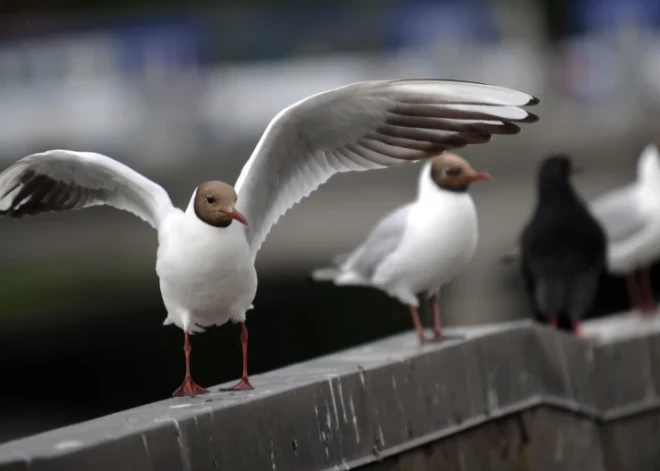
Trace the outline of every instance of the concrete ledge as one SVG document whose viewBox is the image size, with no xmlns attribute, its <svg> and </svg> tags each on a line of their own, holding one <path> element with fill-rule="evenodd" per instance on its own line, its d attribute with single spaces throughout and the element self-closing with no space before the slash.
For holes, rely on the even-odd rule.
<svg viewBox="0 0 660 471">
<path fill-rule="evenodd" d="M 603 462 L 596 425 L 588 419 L 556 409 L 540 406 L 494 420 L 440 440 L 425 444 L 410 451 L 390 457 L 362 468 L 369 471 L 377 471 L 506 470 L 604 471 Z"/>
<path fill-rule="evenodd" d="M 487 424 L 510 424 L 517 417 L 529 422 L 532 411 L 547 415 L 556 428 L 532 429 L 531 440 L 555 440 L 566 433 L 562 425 L 570 417 L 582 432 L 589 435 L 588 445 L 579 449 L 604 466 L 579 469 L 658 469 L 660 461 L 656 430 L 660 422 L 660 319 L 645 320 L 631 314 L 588 323 L 585 330 L 591 340 L 578 340 L 527 321 L 450 329 L 447 333 L 465 338 L 420 347 L 411 332 L 254 377 L 255 391 L 243 393 L 213 393 L 192 399 L 174 398 L 9 443 L 0 446 L 0 470 L 215 470 L 261 469 L 290 471 L 347 469 L 387 462 L 387 458 L 426 446 L 457 439 L 476 427 L 488 429 Z M 578 458 L 567 452 L 549 468 L 540 465 L 533 469 L 565 469 Z M 487 455 L 490 451 L 475 448 L 470 453 Z M 634 463 L 635 468 L 623 468 L 615 463 Z"/>
</svg>

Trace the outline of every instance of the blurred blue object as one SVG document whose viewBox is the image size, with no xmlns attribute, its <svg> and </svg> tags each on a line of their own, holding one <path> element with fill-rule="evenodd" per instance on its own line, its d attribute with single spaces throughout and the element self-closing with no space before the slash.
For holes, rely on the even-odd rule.
<svg viewBox="0 0 660 471">
<path fill-rule="evenodd" d="M 656 0 L 574 0 L 567 3 L 570 10 L 569 19 L 569 30 L 571 34 L 585 34 L 595 32 L 604 32 L 618 27 L 625 24 L 633 24 L 646 29 L 660 29 L 660 1 Z"/>
<path fill-rule="evenodd" d="M 388 12 L 388 45 L 393 48 L 417 46 L 428 44 L 448 39 L 470 43 L 479 42 L 493 42 L 499 40 L 500 35 L 498 31 L 490 2 L 486 2 L 482 0 L 448 0 L 436 1 L 423 0 L 415 2 L 411 1 L 398 4 Z"/>
<path fill-rule="evenodd" d="M 181 14 L 176 16 L 150 16 L 146 18 L 131 18 L 110 27 L 109 31 L 114 37 L 114 42 L 118 47 L 118 53 L 120 66 L 124 72 L 129 72 L 142 69 L 146 63 L 156 54 L 161 64 L 165 64 L 175 67 L 186 68 L 199 65 L 205 54 L 210 48 L 210 38 L 207 31 L 207 24 L 194 17 Z"/>
<path fill-rule="evenodd" d="M 213 25 L 219 59 L 258 59 L 290 56 L 302 52 L 321 53 L 370 48 L 383 49 L 387 26 L 384 22 L 387 7 L 366 11 L 361 10 L 359 4 L 341 3 L 335 4 L 324 4 L 298 5 L 287 7 L 281 5 L 269 6 L 245 6 L 220 9 L 213 18 Z"/>
</svg>

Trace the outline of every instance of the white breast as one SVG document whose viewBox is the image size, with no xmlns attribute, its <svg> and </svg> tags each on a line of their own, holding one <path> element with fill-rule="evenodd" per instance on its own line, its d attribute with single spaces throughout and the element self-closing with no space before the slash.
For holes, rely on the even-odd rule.
<svg viewBox="0 0 660 471">
<path fill-rule="evenodd" d="M 475 252 L 478 240 L 478 227 L 476 211 L 472 198 L 468 193 L 454 193 L 443 191 L 435 191 L 431 196 L 426 195 L 418 200 L 411 212 L 407 228 L 401 243 L 395 252 L 383 263 L 374 276 L 374 283 L 382 287 L 405 304 L 417 305 L 415 294 L 426 292 L 436 292 L 441 285 L 451 280 L 470 260 Z"/>
<path fill-rule="evenodd" d="M 635 269 L 650 266 L 660 255 L 660 195 L 657 190 L 639 186 L 638 191 L 634 193 L 636 209 L 640 214 L 643 223 L 640 230 L 632 232 L 630 236 L 617 241 L 609 241 L 607 251 L 608 267 L 613 273 L 626 274 Z"/>
<path fill-rule="evenodd" d="M 624 274 L 635 269 L 650 266 L 660 255 L 660 155 L 655 145 L 649 145 L 643 151 L 638 161 L 636 182 L 628 188 L 616 191 L 597 201 L 594 205 L 595 213 L 608 231 L 608 267 L 613 273 Z"/>
<path fill-rule="evenodd" d="M 166 323 L 174 323 L 178 326 L 192 332 L 204 330 L 195 326 L 220 325 L 230 320 L 241 321 L 245 319 L 245 313 L 250 307 L 256 293 L 257 279 L 252 257 L 242 226 L 235 222 L 226 228 L 216 228 L 202 222 L 190 213 L 180 214 L 171 221 L 166 230 L 161 230 L 156 268 L 160 281 L 161 293 L 168 312 Z"/>
</svg>

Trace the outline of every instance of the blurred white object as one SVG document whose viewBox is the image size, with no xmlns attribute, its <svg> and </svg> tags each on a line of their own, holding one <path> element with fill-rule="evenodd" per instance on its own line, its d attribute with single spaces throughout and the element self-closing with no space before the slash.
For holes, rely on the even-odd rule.
<svg viewBox="0 0 660 471">
<path fill-rule="evenodd" d="M 656 145 L 648 144 L 640 155 L 637 166 L 637 178 L 635 182 L 605 194 L 591 202 L 591 210 L 606 232 L 608 244 L 607 251 L 608 268 L 612 273 L 628 276 L 628 287 L 633 307 L 647 312 L 655 307 L 648 277 L 648 269 L 660 256 L 660 154 Z M 642 278 L 639 286 L 634 277 L 634 271 L 642 269 Z"/>
<path fill-rule="evenodd" d="M 660 316 L 645 317 L 634 315 L 630 312 L 625 312 L 606 316 L 601 318 L 588 320 L 584 325 L 583 333 L 585 338 L 603 343 L 611 343 L 619 341 L 623 341 L 642 336 L 648 336 L 653 332 L 660 332 Z"/>
</svg>

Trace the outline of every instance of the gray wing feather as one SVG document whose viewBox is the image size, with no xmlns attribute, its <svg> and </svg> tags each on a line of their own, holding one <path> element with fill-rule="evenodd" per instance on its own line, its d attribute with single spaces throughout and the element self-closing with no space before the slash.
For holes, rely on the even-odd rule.
<svg viewBox="0 0 660 471">
<path fill-rule="evenodd" d="M 517 134 L 520 130 L 519 123 L 535 122 L 538 118 L 520 107 L 538 104 L 537 98 L 514 90 L 482 84 L 445 80 L 392 80 L 355 83 L 309 97 L 285 109 L 272 119 L 234 186 L 238 195 L 238 207 L 250 223 L 245 232 L 253 254 L 257 253 L 270 229 L 285 212 L 337 173 L 392 167 L 432 157 L 446 150 L 489 141 L 494 134 Z"/>
<path fill-rule="evenodd" d="M 379 265 L 393 253 L 400 243 L 406 230 L 408 220 L 412 206 L 412 202 L 397 209 L 389 214 L 384 218 L 374 227 L 365 241 L 351 253 L 346 258 L 341 267 L 342 271 L 351 271 L 356 273 L 368 280 L 373 276 Z"/>
<path fill-rule="evenodd" d="M 54 212 L 79 209 L 101 205 L 106 205 L 133 213 L 157 229 L 167 214 L 174 209 L 166 191 L 160 186 L 122 163 L 101 154 L 66 150 L 51 150 L 46 152 L 28 155 L 0 173 L 0 215 L 16 218 L 47 212 Z"/>
</svg>

